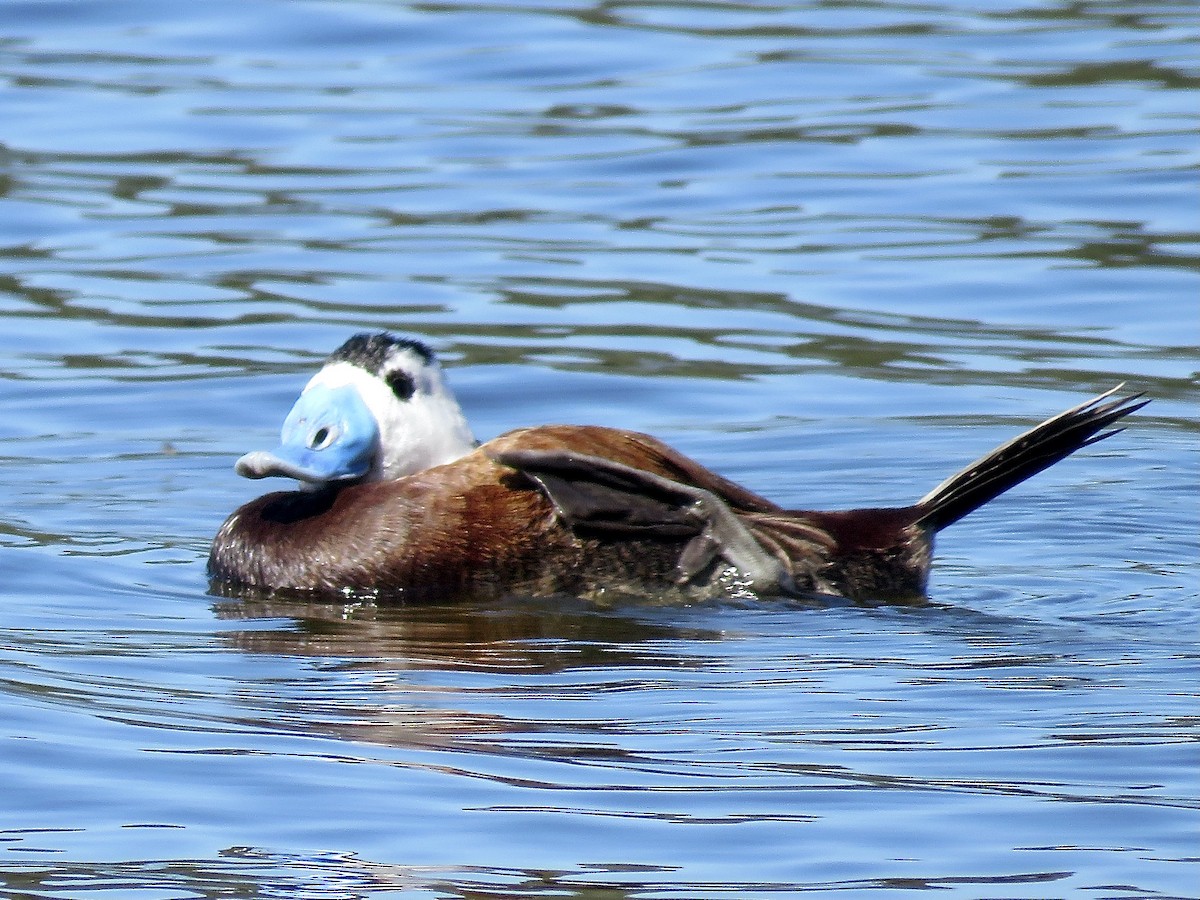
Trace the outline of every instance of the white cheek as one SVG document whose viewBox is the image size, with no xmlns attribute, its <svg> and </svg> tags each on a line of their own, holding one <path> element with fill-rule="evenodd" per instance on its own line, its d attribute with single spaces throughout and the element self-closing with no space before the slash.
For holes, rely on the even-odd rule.
<svg viewBox="0 0 1200 900">
<path fill-rule="evenodd" d="M 419 382 L 417 390 L 408 401 L 399 400 L 383 380 L 350 363 L 340 361 L 328 365 L 315 375 L 305 390 L 319 383 L 332 387 L 349 385 L 355 389 L 375 419 L 380 435 L 380 458 L 376 461 L 374 477 L 386 479 L 399 477 L 459 458 L 473 449 L 474 440 L 458 406 L 437 368 L 423 368 L 414 373 Z"/>
</svg>

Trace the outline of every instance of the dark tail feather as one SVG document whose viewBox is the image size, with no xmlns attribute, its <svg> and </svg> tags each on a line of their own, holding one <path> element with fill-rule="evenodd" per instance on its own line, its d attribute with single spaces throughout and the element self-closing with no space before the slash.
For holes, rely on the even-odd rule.
<svg viewBox="0 0 1200 900">
<path fill-rule="evenodd" d="M 940 484 L 915 505 L 920 512 L 916 524 L 935 532 L 950 525 L 1009 489 L 1068 456 L 1083 447 L 1119 433 L 1121 428 L 1104 430 L 1123 417 L 1141 408 L 1151 401 L 1141 399 L 1141 393 L 1122 398 L 1108 399 L 1123 388 L 1122 384 L 1084 403 L 1058 414 L 997 448 Z"/>
</svg>

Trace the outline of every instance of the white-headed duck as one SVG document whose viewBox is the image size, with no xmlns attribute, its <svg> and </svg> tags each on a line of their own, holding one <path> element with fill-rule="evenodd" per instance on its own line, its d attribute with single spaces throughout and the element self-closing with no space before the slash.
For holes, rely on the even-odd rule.
<svg viewBox="0 0 1200 900">
<path fill-rule="evenodd" d="M 867 602 L 911 600 L 925 596 L 935 534 L 1000 494 L 1086 445 L 1116 434 L 1113 423 L 1146 404 L 1136 396 L 1113 398 L 1119 387 L 1047 420 L 956 473 L 911 506 L 830 512 L 786 509 L 710 471 L 649 435 L 598 426 L 552 425 L 514 430 L 481 445 L 476 442 L 431 350 L 420 342 L 382 333 L 356 335 L 334 352 L 307 385 L 285 420 L 278 449 L 248 453 L 234 467 L 244 477 L 286 476 L 302 481 L 302 490 L 267 494 L 242 506 L 227 519 L 213 541 L 208 570 L 217 586 L 344 596 L 365 595 L 398 601 L 447 599 L 479 595 L 682 591 L 686 597 L 736 592 L 795 595 L 830 594 Z"/>
</svg>

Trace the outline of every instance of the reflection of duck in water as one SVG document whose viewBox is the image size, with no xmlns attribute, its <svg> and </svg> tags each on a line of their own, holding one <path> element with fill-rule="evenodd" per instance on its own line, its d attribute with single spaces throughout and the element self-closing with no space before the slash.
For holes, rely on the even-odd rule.
<svg viewBox="0 0 1200 900">
<path fill-rule="evenodd" d="M 1105 394 L 1047 420 L 962 470 L 910 507 L 829 512 L 786 510 L 708 470 L 650 436 L 604 427 L 556 425 L 517 430 L 477 445 L 431 351 L 420 342 L 377 334 L 355 336 L 334 352 L 308 384 L 285 420 L 279 449 L 249 453 L 237 461 L 236 472 L 252 479 L 281 474 L 304 482 L 304 490 L 267 494 L 237 509 L 219 530 L 210 553 L 210 573 L 218 583 L 273 590 L 369 594 L 397 599 L 448 599 L 465 594 L 550 593 L 598 594 L 610 589 L 654 592 L 679 587 L 689 596 L 748 589 L 761 594 L 829 593 L 865 601 L 916 599 L 925 593 L 934 534 L 1013 486 L 1085 446 L 1119 431 L 1105 429 L 1146 402 Z"/>
</svg>

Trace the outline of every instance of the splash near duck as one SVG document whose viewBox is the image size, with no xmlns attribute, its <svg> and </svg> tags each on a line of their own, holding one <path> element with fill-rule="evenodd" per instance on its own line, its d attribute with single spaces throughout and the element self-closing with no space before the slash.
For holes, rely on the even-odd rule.
<svg viewBox="0 0 1200 900">
<path fill-rule="evenodd" d="M 514 594 L 600 596 L 609 593 L 677 594 L 691 598 L 734 592 L 744 595 L 835 595 L 862 602 L 912 601 L 925 595 L 935 534 L 992 499 L 1082 448 L 1120 432 L 1111 426 L 1149 401 L 1112 390 L 1046 420 L 962 469 L 910 506 L 839 511 L 788 510 L 712 472 L 649 435 L 599 426 L 552 425 L 514 430 L 481 445 L 476 441 L 432 351 L 419 341 L 382 334 L 356 335 L 335 351 L 308 383 L 284 422 L 278 449 L 247 453 L 234 466 L 246 478 L 282 476 L 301 481 L 301 490 L 269 493 L 242 506 L 225 521 L 213 541 L 208 571 L 218 589 L 349 596 L 362 594 L 399 603 Z"/>
</svg>

